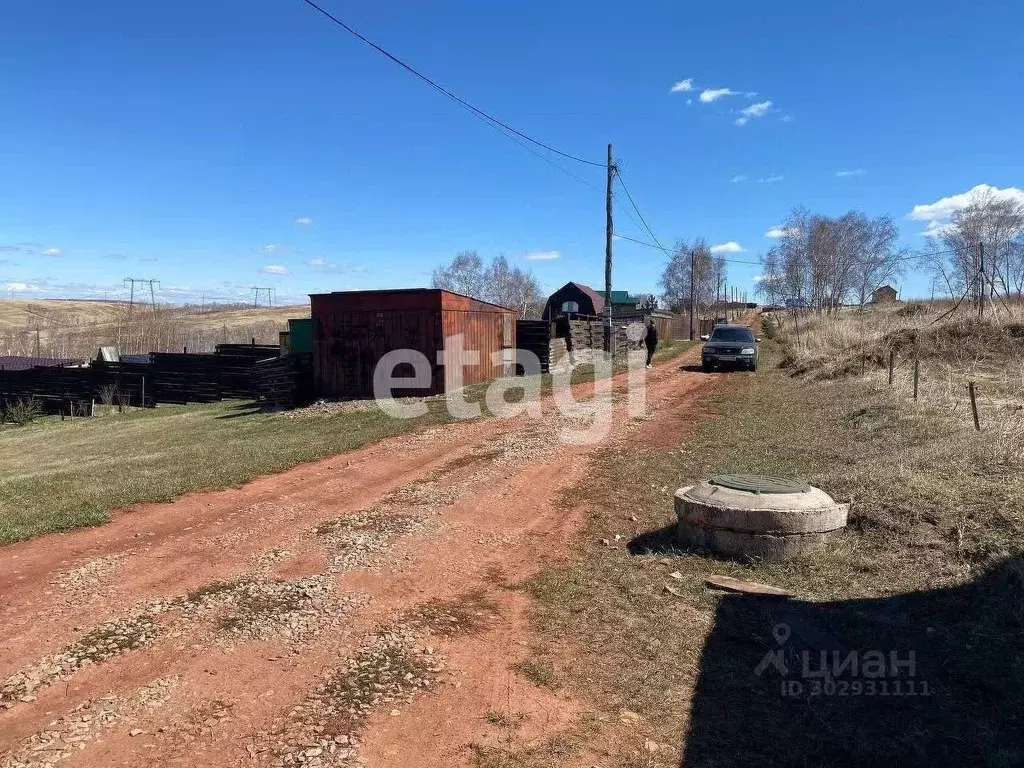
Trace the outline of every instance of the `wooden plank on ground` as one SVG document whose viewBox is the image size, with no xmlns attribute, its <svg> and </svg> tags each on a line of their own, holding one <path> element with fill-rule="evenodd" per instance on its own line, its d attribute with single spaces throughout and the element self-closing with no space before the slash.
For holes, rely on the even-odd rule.
<svg viewBox="0 0 1024 768">
<path fill-rule="evenodd" d="M 780 588 L 755 582 L 746 581 L 723 575 L 711 575 L 704 578 L 704 584 L 712 588 L 732 592 L 762 596 L 785 597 L 793 597 L 792 593 Z"/>
</svg>

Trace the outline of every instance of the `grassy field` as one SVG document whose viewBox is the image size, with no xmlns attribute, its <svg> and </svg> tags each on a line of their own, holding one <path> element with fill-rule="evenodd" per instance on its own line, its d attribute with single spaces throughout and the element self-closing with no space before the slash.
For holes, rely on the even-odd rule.
<svg viewBox="0 0 1024 768">
<path fill-rule="evenodd" d="M 0 543 L 10 543 L 43 533 L 102 523 L 108 518 L 109 510 L 148 501 L 166 501 L 187 492 L 238 485 L 258 475 L 280 471 L 300 463 L 348 451 L 373 441 L 443 419 L 440 403 L 432 403 L 432 414 L 416 420 L 395 420 L 374 409 L 314 418 L 291 418 L 277 414 L 252 413 L 245 403 L 229 401 L 210 405 L 163 406 L 64 422 L 49 417 L 27 426 L 0 428 Z"/>
<path fill-rule="evenodd" d="M 738 377 L 702 404 L 707 415 L 678 446 L 665 450 L 605 449 L 594 474 L 565 498 L 590 510 L 593 518 L 575 565 L 550 569 L 526 586 L 539 600 L 537 621 L 543 638 L 531 663 L 563 681 L 607 718 L 639 723 L 634 752 L 620 754 L 617 766 L 748 765 L 1021 765 L 1024 758 L 1024 563 L 1024 474 L 993 450 L 991 438 L 939 409 L 913 404 L 874 380 L 795 378 L 776 366 L 784 353 L 767 341 L 763 375 Z M 714 472 L 749 472 L 802 478 L 853 504 L 849 526 L 823 552 L 784 563 L 731 560 L 676 548 L 672 531 L 674 490 Z M 777 679 L 754 672 L 764 654 L 781 646 L 773 628 L 782 625 L 815 651 L 829 647 L 917 654 L 916 680 L 928 680 L 933 696 L 782 696 Z M 782 602 L 726 595 L 704 587 L 704 576 L 722 574 L 784 587 L 801 599 Z M 507 765 L 534 766 L 526 756 Z"/>
<path fill-rule="evenodd" d="M 48 299 L 0 299 L 0 332 L 12 329 L 19 329 L 35 320 L 58 315 L 66 322 L 73 325 L 96 324 L 101 326 L 113 324 L 126 307 L 126 302 Z M 290 318 L 305 317 L 309 315 L 309 305 L 249 308 L 224 308 L 201 312 L 201 307 L 192 307 L 189 313 L 198 328 L 219 329 L 225 324 L 229 327 L 267 321 L 283 324 Z"/>
<path fill-rule="evenodd" d="M 427 416 L 411 420 L 393 420 L 376 408 L 297 418 L 285 415 L 255 413 L 243 402 L 180 406 L 162 405 L 155 409 L 133 409 L 120 414 L 113 410 L 95 418 L 61 422 L 58 417 L 47 417 L 25 426 L 0 425 L 0 545 L 44 534 L 107 521 L 110 510 L 148 501 L 166 501 L 185 493 L 241 484 L 257 475 L 274 473 L 307 461 L 342 453 L 382 438 L 451 419 L 441 398 L 430 398 Z M 688 341 L 664 344 L 658 353 L 658 360 L 673 358 L 690 346 Z M 574 384 L 593 379 L 593 366 L 579 365 L 573 372 Z M 482 402 L 485 385 L 467 388 L 467 400 Z M 550 391 L 550 376 L 542 377 L 541 392 Z"/>
</svg>

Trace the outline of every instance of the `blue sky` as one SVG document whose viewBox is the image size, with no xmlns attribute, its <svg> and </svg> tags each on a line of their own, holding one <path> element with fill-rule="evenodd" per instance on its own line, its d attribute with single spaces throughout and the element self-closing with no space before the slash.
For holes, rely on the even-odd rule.
<svg viewBox="0 0 1024 768">
<path fill-rule="evenodd" d="M 120 0 L 7 2 L 0 37 L 0 292 L 27 295 L 115 296 L 124 276 L 160 278 L 163 299 L 251 295 L 250 285 L 274 286 L 283 300 L 318 291 L 426 285 L 431 269 L 463 248 L 498 254 L 533 269 L 548 290 L 570 280 L 603 284 L 604 229 L 603 170 L 553 158 L 587 181 L 587 187 L 528 153 L 353 38 L 298 0 L 181 0 L 171 4 Z M 831 214 L 854 208 L 895 217 L 909 247 L 922 247 L 929 216 L 949 215 L 957 196 L 982 183 L 1003 189 L 1024 186 L 1022 77 L 1024 5 L 1005 2 L 783 2 L 653 3 L 561 2 L 346 3 L 322 0 L 328 9 L 455 92 L 520 129 L 573 154 L 601 162 L 611 140 L 630 190 L 662 243 L 697 236 L 743 248 L 730 257 L 753 261 L 772 241 L 764 236 L 794 204 Z M 615 243 L 615 288 L 653 292 L 665 258 L 660 252 L 620 240 Z M 649 239 L 618 203 L 615 229 L 630 238 Z M 750 291 L 758 267 L 733 263 L 730 281 Z M 908 274 L 904 293 L 925 293 L 927 279 Z"/>
</svg>

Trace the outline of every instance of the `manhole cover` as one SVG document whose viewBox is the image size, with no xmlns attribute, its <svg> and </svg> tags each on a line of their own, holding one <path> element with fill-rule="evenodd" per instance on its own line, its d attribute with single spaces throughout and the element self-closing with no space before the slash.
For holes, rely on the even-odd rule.
<svg viewBox="0 0 1024 768">
<path fill-rule="evenodd" d="M 810 491 L 810 486 L 802 482 L 775 477 L 756 475 L 720 474 L 711 477 L 708 481 L 712 484 L 732 489 L 758 494 L 762 493 L 769 494 L 804 493 Z"/>
</svg>

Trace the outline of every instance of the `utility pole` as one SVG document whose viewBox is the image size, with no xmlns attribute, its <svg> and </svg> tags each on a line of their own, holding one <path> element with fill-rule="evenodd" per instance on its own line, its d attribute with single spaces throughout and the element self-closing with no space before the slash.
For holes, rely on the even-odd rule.
<svg viewBox="0 0 1024 768">
<path fill-rule="evenodd" d="M 613 244 L 613 182 L 616 169 L 613 160 L 613 145 L 609 143 L 607 149 L 607 176 L 606 199 L 606 246 L 605 269 L 605 351 L 614 354 L 612 330 L 612 266 Z"/>
<path fill-rule="evenodd" d="M 695 324 L 696 302 L 696 250 L 691 250 L 690 290 L 689 334 L 690 341 L 695 341 Z"/>
</svg>

